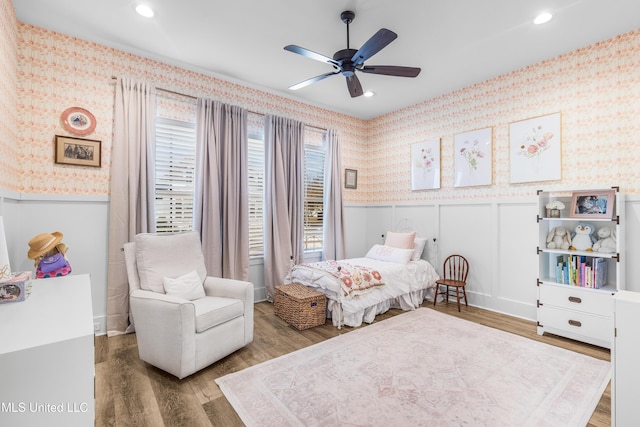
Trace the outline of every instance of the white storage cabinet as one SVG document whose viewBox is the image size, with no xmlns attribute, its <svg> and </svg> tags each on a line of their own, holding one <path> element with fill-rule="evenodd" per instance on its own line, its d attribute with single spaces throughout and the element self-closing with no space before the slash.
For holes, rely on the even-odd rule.
<svg viewBox="0 0 640 427">
<path fill-rule="evenodd" d="M 608 218 L 602 218 L 600 214 L 584 214 L 580 217 L 571 216 L 572 202 L 578 193 L 577 191 L 538 191 L 538 215 L 539 239 L 537 251 L 539 255 L 537 317 L 537 332 L 541 335 L 546 332 L 607 348 L 611 348 L 613 337 L 613 296 L 624 287 L 624 197 L 614 188 L 602 190 L 587 190 L 595 195 L 610 193 L 615 200 L 608 200 L 607 209 Z M 563 227 L 573 234 L 577 226 L 585 223 L 591 226 L 594 231 L 594 237 L 601 227 L 609 227 L 615 231 L 616 241 L 615 253 L 607 253 L 592 251 L 583 251 L 548 247 L 547 238 L 550 232 L 556 227 Z M 593 269 L 603 270 L 603 264 L 606 269 L 606 280 L 599 288 L 595 288 Z M 565 207 L 556 218 L 547 210 L 547 205 L 554 201 L 561 201 Z M 575 269 L 564 265 L 561 271 L 558 267 L 559 263 L 577 265 Z M 580 282 L 567 276 L 567 270 L 580 278 Z M 578 190 L 582 193 L 586 190 Z"/>
</svg>

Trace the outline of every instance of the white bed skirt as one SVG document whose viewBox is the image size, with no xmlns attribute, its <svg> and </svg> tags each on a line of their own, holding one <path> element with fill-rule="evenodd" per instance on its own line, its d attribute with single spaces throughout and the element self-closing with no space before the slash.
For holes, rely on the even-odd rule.
<svg viewBox="0 0 640 427">
<path fill-rule="evenodd" d="M 381 302 L 375 305 L 371 306 L 352 312 L 343 312 L 341 306 L 336 300 L 328 299 L 327 303 L 327 318 L 331 319 L 334 326 L 339 328 L 343 325 L 353 327 L 357 327 L 361 326 L 363 322 L 371 324 L 377 315 L 387 312 L 390 308 L 408 311 L 415 310 L 426 300 L 432 301 L 435 293 L 435 287 L 419 290 L 390 299 Z"/>
</svg>

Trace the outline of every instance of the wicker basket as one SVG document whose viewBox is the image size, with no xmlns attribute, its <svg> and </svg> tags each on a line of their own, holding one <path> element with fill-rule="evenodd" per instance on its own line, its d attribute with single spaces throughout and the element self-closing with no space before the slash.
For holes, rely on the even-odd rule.
<svg viewBox="0 0 640 427">
<path fill-rule="evenodd" d="M 298 283 L 275 286 L 275 293 L 274 310 L 276 315 L 299 330 L 307 329 L 316 326 L 324 324 L 326 319 L 326 298 L 324 294 Z"/>
</svg>

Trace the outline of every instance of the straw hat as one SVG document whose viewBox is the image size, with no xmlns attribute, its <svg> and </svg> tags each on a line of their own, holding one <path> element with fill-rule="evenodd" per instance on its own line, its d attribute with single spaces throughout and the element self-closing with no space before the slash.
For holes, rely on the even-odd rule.
<svg viewBox="0 0 640 427">
<path fill-rule="evenodd" d="M 52 233 L 43 233 L 36 236 L 29 241 L 28 244 L 30 248 L 27 255 L 31 259 L 36 259 L 40 257 L 55 248 L 57 248 L 60 253 L 65 254 L 66 250 L 66 245 L 61 242 L 63 235 L 62 233 L 57 231 Z"/>
</svg>

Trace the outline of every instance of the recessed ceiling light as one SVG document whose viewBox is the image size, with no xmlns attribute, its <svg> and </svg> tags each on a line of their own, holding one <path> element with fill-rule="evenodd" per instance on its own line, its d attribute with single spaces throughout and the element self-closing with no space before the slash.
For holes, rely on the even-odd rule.
<svg viewBox="0 0 640 427">
<path fill-rule="evenodd" d="M 374 92 L 370 91 L 365 91 L 363 95 L 366 97 L 370 97 L 374 96 Z"/>
<path fill-rule="evenodd" d="M 547 12 L 545 12 L 540 14 L 535 18 L 533 22 L 537 25 L 542 24 L 549 22 L 552 18 L 552 14 Z"/>
<path fill-rule="evenodd" d="M 145 17 L 149 18 L 154 16 L 154 12 L 149 6 L 140 4 L 142 5 L 140 5 L 136 6 L 136 12 L 142 16 Z"/>
</svg>

